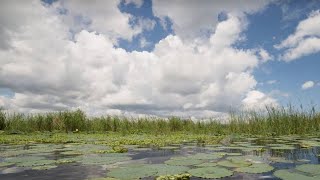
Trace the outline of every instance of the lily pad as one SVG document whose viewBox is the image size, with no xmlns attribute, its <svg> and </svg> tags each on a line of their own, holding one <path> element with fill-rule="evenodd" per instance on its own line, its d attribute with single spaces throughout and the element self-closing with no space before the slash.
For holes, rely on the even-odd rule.
<svg viewBox="0 0 320 180">
<path fill-rule="evenodd" d="M 287 145 L 282 145 L 280 146 L 274 146 L 270 147 L 270 149 L 277 150 L 292 150 L 297 149 L 293 146 Z"/>
<path fill-rule="evenodd" d="M 201 167 L 208 167 L 217 166 L 218 164 L 214 162 L 205 162 L 207 163 L 198 164 L 194 166 Z"/>
<path fill-rule="evenodd" d="M 295 172 L 291 172 L 288 170 L 278 170 L 274 172 L 274 176 L 275 176 L 281 179 L 286 180 L 319 180 L 319 177 L 315 177 L 309 176 Z"/>
<path fill-rule="evenodd" d="M 224 160 L 217 163 L 217 164 L 221 166 L 228 167 L 243 167 L 250 166 L 251 164 L 250 162 L 242 161 L 238 161 L 234 162 L 232 161 Z"/>
<path fill-rule="evenodd" d="M 285 159 L 286 158 L 280 157 L 269 157 L 268 159 L 271 161 L 278 163 L 294 163 L 294 161 Z"/>
<path fill-rule="evenodd" d="M 225 154 L 217 153 L 208 154 L 204 153 L 199 153 L 194 155 L 188 156 L 187 156 L 188 158 L 193 159 L 206 160 L 210 160 L 219 159 L 223 157 L 224 155 Z"/>
<path fill-rule="evenodd" d="M 259 163 L 255 164 L 250 165 L 252 166 L 244 167 L 236 168 L 235 171 L 240 172 L 248 173 L 252 173 L 255 174 L 268 172 L 273 170 L 274 168 L 271 166 L 267 164 L 262 163 Z"/>
<path fill-rule="evenodd" d="M 58 167 L 54 165 L 45 165 L 43 166 L 37 166 L 32 168 L 32 170 L 47 170 L 52 169 Z"/>
<path fill-rule="evenodd" d="M 241 153 L 227 153 L 224 155 L 231 156 L 241 156 L 243 154 Z"/>
<path fill-rule="evenodd" d="M 8 162 L 0 162 L 0 167 L 5 167 L 10 166 L 15 164 L 16 163 Z"/>
<path fill-rule="evenodd" d="M 256 163 L 263 163 L 263 159 L 262 158 L 258 156 L 247 155 L 245 156 L 231 156 L 226 158 L 226 159 L 236 163 L 241 163 L 245 161 L 245 162 Z"/>
<path fill-rule="evenodd" d="M 157 170 L 154 168 L 147 166 L 139 166 L 137 167 L 124 167 L 120 168 L 112 169 L 106 174 L 110 177 L 117 178 L 123 180 L 129 180 L 142 178 L 156 175 L 157 174 Z"/>
<path fill-rule="evenodd" d="M 172 158 L 166 161 L 165 160 L 165 164 L 172 165 L 182 166 L 186 166 L 200 164 L 204 161 L 198 159 L 194 159 L 186 157 L 174 157 L 176 158 Z"/>
<path fill-rule="evenodd" d="M 177 174 L 181 174 L 187 172 L 190 168 L 183 166 L 175 166 L 163 164 L 153 164 L 148 167 L 151 168 L 152 168 L 156 170 L 157 172 L 156 176 L 171 175 Z"/>
<path fill-rule="evenodd" d="M 300 165 L 296 167 L 297 170 L 307 173 L 314 175 L 314 176 L 319 175 L 320 175 L 320 165 L 318 164 L 302 164 L 304 165 Z"/>
<path fill-rule="evenodd" d="M 186 173 L 184 174 L 168 175 L 164 176 L 160 176 L 155 179 L 157 180 L 189 180 L 191 176 L 190 174 Z"/>
<path fill-rule="evenodd" d="M 203 178 L 221 178 L 231 176 L 233 175 L 233 172 L 225 168 L 217 167 L 204 167 L 202 168 L 198 168 L 189 170 L 188 173 L 189 173 L 193 176 Z"/>
<path fill-rule="evenodd" d="M 17 163 L 16 166 L 21 167 L 28 167 L 43 166 L 55 164 L 56 161 L 54 160 L 50 160 L 44 159 L 42 160 L 28 161 Z"/>
<path fill-rule="evenodd" d="M 17 156 L 19 157 L 15 157 L 7 158 L 6 157 L 5 162 L 16 163 L 26 162 L 30 161 L 34 161 L 46 159 L 44 157 L 34 156 Z"/>
<path fill-rule="evenodd" d="M 94 155 L 88 156 L 84 156 L 82 160 L 80 161 L 82 164 L 89 165 L 103 165 L 112 164 L 117 162 L 130 160 L 131 158 L 122 154 L 123 153 L 113 153 L 111 154 L 98 155 L 92 156 Z"/>
</svg>

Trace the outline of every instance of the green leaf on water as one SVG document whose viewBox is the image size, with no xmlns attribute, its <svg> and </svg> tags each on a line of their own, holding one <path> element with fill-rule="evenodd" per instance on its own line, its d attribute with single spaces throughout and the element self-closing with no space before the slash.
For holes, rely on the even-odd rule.
<svg viewBox="0 0 320 180">
<path fill-rule="evenodd" d="M 297 149 L 293 146 L 283 144 L 279 146 L 274 146 L 270 147 L 270 149 L 277 150 L 292 150 Z"/>
<path fill-rule="evenodd" d="M 16 166 L 21 167 L 30 167 L 39 166 L 43 166 L 55 164 L 56 161 L 54 160 L 50 160 L 44 159 L 42 160 L 28 161 L 17 163 Z"/>
<path fill-rule="evenodd" d="M 45 159 L 45 157 L 33 156 L 19 156 L 15 157 L 7 158 L 3 161 L 13 163 L 18 163 L 30 161 L 34 161 L 41 160 Z"/>
<path fill-rule="evenodd" d="M 250 166 L 251 164 L 250 162 L 244 161 L 239 161 L 233 162 L 235 161 L 222 160 L 224 161 L 217 162 L 218 165 L 226 167 L 243 167 Z"/>
<path fill-rule="evenodd" d="M 296 167 L 297 170 L 307 173 L 314 175 L 320 175 L 320 164 L 302 164 L 304 165 L 300 165 Z"/>
<path fill-rule="evenodd" d="M 126 180 L 138 179 L 142 178 L 156 175 L 157 174 L 157 170 L 156 169 L 149 166 L 139 166 L 137 167 L 124 167 L 112 169 L 107 173 L 108 177 L 119 178 L 117 179 Z"/>
<path fill-rule="evenodd" d="M 295 172 L 292 172 L 288 170 L 278 170 L 274 172 L 274 176 L 275 176 L 281 179 L 286 180 L 319 180 L 320 177 L 315 177 L 309 176 Z"/>
<path fill-rule="evenodd" d="M 286 158 L 280 157 L 269 157 L 268 159 L 271 161 L 279 163 L 294 163 L 294 161 L 285 159 Z"/>
<path fill-rule="evenodd" d="M 186 166 L 200 164 L 204 161 L 198 159 L 194 159 L 186 157 L 174 157 L 176 158 L 172 158 L 166 161 L 165 160 L 165 164 L 172 165 L 182 166 Z"/>
<path fill-rule="evenodd" d="M 111 154 L 95 155 L 85 156 L 79 161 L 83 164 L 88 165 L 103 165 L 112 164 L 117 162 L 130 160 L 131 158 L 127 156 L 124 155 L 126 154 L 118 153 L 113 153 Z"/>
<path fill-rule="evenodd" d="M 10 166 L 15 164 L 16 163 L 8 162 L 0 162 L 0 167 L 5 167 Z"/>
<path fill-rule="evenodd" d="M 217 166 L 218 164 L 214 162 L 205 162 L 207 163 L 198 164 L 194 166 L 201 167 L 208 167 Z"/>
<path fill-rule="evenodd" d="M 193 176 L 203 178 L 221 178 L 231 176 L 233 175 L 233 172 L 225 168 L 217 167 L 204 167 L 202 168 L 197 168 L 189 170 L 188 173 L 189 173 Z"/>
<path fill-rule="evenodd" d="M 207 160 L 213 160 L 222 158 L 224 156 L 224 152 L 223 154 L 221 153 L 214 153 L 210 154 L 202 153 L 197 153 L 197 154 L 189 156 L 186 157 L 192 159 Z"/>
<path fill-rule="evenodd" d="M 47 170 L 52 169 L 58 167 L 54 165 L 43 165 L 45 166 L 40 166 L 32 167 L 32 170 Z"/>
<path fill-rule="evenodd" d="M 251 173 L 255 174 L 262 173 L 272 171 L 274 168 L 271 166 L 267 164 L 261 163 L 257 163 L 255 164 L 250 165 L 252 166 L 244 167 L 237 168 L 234 170 L 238 172 Z"/>
<path fill-rule="evenodd" d="M 177 166 L 162 164 L 153 164 L 148 166 L 150 167 L 148 168 L 152 168 L 156 170 L 157 172 L 156 176 L 168 175 L 181 174 L 187 172 L 190 168 L 183 166 Z"/>
</svg>

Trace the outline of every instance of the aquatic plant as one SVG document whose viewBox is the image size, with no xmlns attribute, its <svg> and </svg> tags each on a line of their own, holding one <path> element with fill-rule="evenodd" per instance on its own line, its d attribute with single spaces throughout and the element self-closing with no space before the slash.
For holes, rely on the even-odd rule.
<svg viewBox="0 0 320 180">
<path fill-rule="evenodd" d="M 155 179 L 157 180 L 189 180 L 191 176 L 192 175 L 185 173 L 187 174 L 182 174 L 170 175 L 160 176 Z"/>
<path fill-rule="evenodd" d="M 190 119 L 184 119 L 177 117 L 171 117 L 164 119 L 155 117 L 135 118 L 131 118 L 119 116 L 88 117 L 82 110 L 56 112 L 39 114 L 32 114 L 10 113 L 0 109 L 0 129 L 8 133 L 20 134 L 24 132 L 51 132 L 88 133 L 96 133 L 115 132 L 122 135 L 133 134 L 170 134 L 178 132 L 188 134 L 224 135 L 239 134 L 245 134 L 271 136 L 281 135 L 317 133 L 320 129 L 320 113 L 315 111 L 315 107 L 308 110 L 302 108 L 298 109 L 290 105 L 287 107 L 266 107 L 266 111 L 256 112 L 250 111 L 234 112 L 230 113 L 230 117 L 223 123 L 216 119 L 211 119 L 204 121 L 194 121 Z M 197 136 L 194 140 L 199 143 L 208 143 L 208 137 L 204 136 Z M 233 141 L 232 139 L 224 138 L 221 143 L 229 144 L 228 140 Z M 284 138 L 283 142 L 287 141 Z M 165 144 L 161 144 L 163 147 Z"/>
<path fill-rule="evenodd" d="M 197 168 L 189 170 L 188 173 L 189 173 L 193 176 L 203 178 L 216 178 L 216 179 L 225 177 L 234 175 L 233 174 L 233 172 L 225 168 L 217 167 L 205 167 L 201 168 Z"/>
<path fill-rule="evenodd" d="M 199 159 L 192 158 L 186 157 L 174 157 L 164 162 L 169 165 L 185 166 L 194 165 L 203 163 L 203 161 Z"/>
<path fill-rule="evenodd" d="M 273 170 L 274 168 L 271 166 L 267 164 L 261 163 L 256 163 L 249 166 L 245 167 L 240 167 L 235 169 L 235 171 L 240 172 L 247 173 L 251 173 L 256 174 L 268 172 Z"/>
<path fill-rule="evenodd" d="M 59 167 L 58 166 L 52 165 L 44 165 L 42 166 L 38 166 L 32 167 L 32 170 L 47 170 L 55 168 Z"/>
<path fill-rule="evenodd" d="M 300 170 L 299 171 L 311 174 L 315 176 L 319 175 L 320 177 L 320 166 L 319 164 L 315 165 L 317 164 L 302 164 L 304 165 L 300 165 L 296 167 L 296 170 Z"/>
<path fill-rule="evenodd" d="M 123 180 L 129 180 L 142 178 L 146 177 L 153 176 L 157 173 L 157 170 L 154 168 L 147 166 L 134 166 L 132 167 L 128 166 L 130 167 L 124 167 L 112 169 L 108 172 L 107 171 L 107 176 L 110 177 L 117 178 Z"/>
<path fill-rule="evenodd" d="M 281 179 L 286 180 L 319 180 L 319 177 L 310 176 L 296 172 L 288 170 L 278 170 L 274 172 L 274 176 L 275 176 Z"/>
</svg>

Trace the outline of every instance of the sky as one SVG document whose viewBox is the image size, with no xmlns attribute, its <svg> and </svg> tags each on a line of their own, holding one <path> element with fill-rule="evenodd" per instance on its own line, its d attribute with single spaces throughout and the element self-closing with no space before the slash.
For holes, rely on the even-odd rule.
<svg viewBox="0 0 320 180">
<path fill-rule="evenodd" d="M 91 1 L 81 0 L 32 0 L 28 1 L 14 0 L 1 0 L 0 5 L 0 107 L 9 110 L 26 113 L 71 110 L 79 108 L 93 116 L 106 114 L 136 116 L 151 115 L 156 116 L 209 117 L 223 116 L 231 110 L 260 110 L 268 106 L 280 107 L 290 105 L 307 107 L 314 106 L 319 109 L 320 101 L 320 1 L 278 0 L 240 0 L 236 1 L 200 0 L 95 0 Z"/>
</svg>

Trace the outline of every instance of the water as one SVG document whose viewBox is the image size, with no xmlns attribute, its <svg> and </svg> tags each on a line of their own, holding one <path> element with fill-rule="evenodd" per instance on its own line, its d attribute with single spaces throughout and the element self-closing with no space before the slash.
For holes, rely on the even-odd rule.
<svg viewBox="0 0 320 180">
<path fill-rule="evenodd" d="M 319 164 L 320 142 L 317 138 L 310 139 L 296 138 L 277 138 L 273 139 L 239 139 L 235 142 L 225 145 L 212 146 L 198 145 L 194 143 L 188 143 L 177 145 L 172 145 L 177 149 L 160 149 L 156 148 L 140 149 L 134 146 L 129 146 L 128 152 L 118 156 L 125 157 L 130 157 L 131 159 L 122 160 L 109 163 L 86 164 L 85 158 L 90 158 L 98 156 L 110 156 L 103 154 L 97 154 L 97 150 L 111 149 L 105 145 L 59 144 L 14 145 L 0 145 L 0 180 L 39 180 L 45 179 L 49 180 L 64 179 L 91 179 L 101 177 L 107 177 L 110 169 L 133 165 L 156 164 L 161 164 L 173 157 L 181 156 L 188 157 L 200 153 L 210 154 L 217 153 L 239 153 L 243 156 L 250 157 L 259 157 L 262 163 L 268 164 L 275 168 L 271 171 L 257 174 L 247 173 L 240 173 L 233 170 L 236 168 L 224 167 L 234 172 L 233 176 L 221 178 L 225 180 L 246 179 L 280 179 L 273 175 L 276 170 L 283 169 L 292 169 L 302 164 Z M 33 157 L 40 157 L 46 160 L 54 160 L 54 162 L 50 161 L 47 165 L 56 165 L 56 168 L 45 170 L 33 170 L 32 168 L 41 166 L 43 165 L 33 164 L 23 167 L 22 157 L 30 158 L 31 162 Z M 230 155 L 225 155 L 220 158 L 211 160 L 203 160 L 203 162 L 219 162 L 227 159 Z M 56 164 L 57 161 L 66 158 L 74 158 L 72 162 L 60 164 Z M 5 166 L 1 167 L 1 163 L 12 161 L 16 162 Z M 155 179 L 153 176 L 141 178 L 144 179 Z M 202 179 L 200 178 L 192 177 L 189 179 Z M 187 166 L 191 168 L 197 168 L 194 166 Z"/>
</svg>

